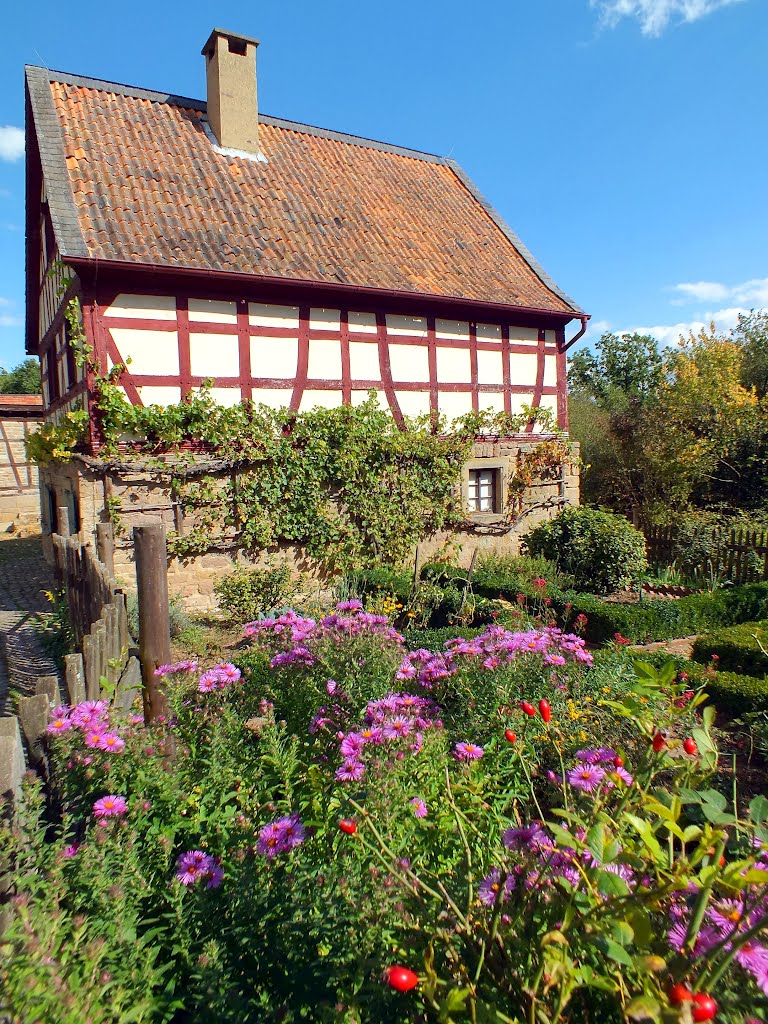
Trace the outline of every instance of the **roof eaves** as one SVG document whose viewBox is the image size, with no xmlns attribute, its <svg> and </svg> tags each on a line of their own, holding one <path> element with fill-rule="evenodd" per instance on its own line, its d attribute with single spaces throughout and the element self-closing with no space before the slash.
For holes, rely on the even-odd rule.
<svg viewBox="0 0 768 1024">
<path fill-rule="evenodd" d="M 486 213 L 506 237 L 545 286 L 563 301 L 577 314 L 585 313 L 571 298 L 556 285 L 523 242 L 479 190 L 457 162 L 449 158 L 444 161 L 453 171 L 472 196 L 482 207 Z"/>
<path fill-rule="evenodd" d="M 89 256 L 88 251 L 81 229 L 67 170 L 62 129 L 56 112 L 50 87 L 50 74 L 44 69 L 27 66 L 26 78 L 53 229 L 61 256 Z"/>
</svg>

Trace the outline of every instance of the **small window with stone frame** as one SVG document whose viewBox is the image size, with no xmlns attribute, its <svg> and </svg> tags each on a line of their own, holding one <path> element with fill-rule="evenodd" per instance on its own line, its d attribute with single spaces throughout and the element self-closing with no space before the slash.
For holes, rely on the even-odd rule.
<svg viewBox="0 0 768 1024">
<path fill-rule="evenodd" d="M 467 505 L 470 513 L 500 513 L 500 470 L 496 468 L 475 468 L 469 470 L 467 488 Z"/>
</svg>

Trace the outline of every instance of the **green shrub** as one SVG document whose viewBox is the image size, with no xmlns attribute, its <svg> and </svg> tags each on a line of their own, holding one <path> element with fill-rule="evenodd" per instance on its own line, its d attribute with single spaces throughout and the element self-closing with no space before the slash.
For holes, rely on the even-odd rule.
<svg viewBox="0 0 768 1024">
<path fill-rule="evenodd" d="M 433 651 L 441 651 L 446 641 L 459 637 L 469 639 L 484 632 L 485 626 L 464 627 L 456 625 L 438 628 L 416 628 L 408 630 L 404 634 L 406 643 L 409 649 L 413 650 L 420 649 L 427 649 Z"/>
<path fill-rule="evenodd" d="M 190 615 L 184 608 L 181 602 L 181 597 L 177 595 L 172 595 L 169 600 L 169 619 L 170 635 L 172 639 L 177 639 L 188 629 L 193 625 Z M 128 593 L 126 600 L 126 605 L 130 635 L 136 642 L 139 638 L 139 625 L 138 602 L 136 593 Z"/>
<path fill-rule="evenodd" d="M 564 509 L 553 519 L 539 524 L 523 538 L 523 545 L 532 556 L 541 556 L 554 562 L 558 569 L 573 576 L 577 586 L 598 593 L 607 593 L 631 586 L 639 580 L 647 569 L 644 536 L 624 518 L 607 512 L 581 506 L 571 506 Z"/>
<path fill-rule="evenodd" d="M 276 564 L 272 563 L 260 569 L 247 569 L 241 566 L 215 582 L 214 589 L 222 611 L 231 619 L 243 622 L 254 620 L 263 614 L 280 607 L 291 593 L 291 573 L 287 562 L 281 562 Z"/>
<path fill-rule="evenodd" d="M 716 677 L 706 682 L 706 691 L 711 701 L 718 710 L 734 716 L 757 711 L 768 710 L 768 678 L 759 678 L 734 672 L 717 672 Z"/>
<path fill-rule="evenodd" d="M 761 622 L 752 622 L 718 630 L 699 637 L 694 644 L 693 659 L 699 662 L 708 663 L 716 654 L 720 670 L 755 676 L 768 676 L 768 619 Z"/>
</svg>

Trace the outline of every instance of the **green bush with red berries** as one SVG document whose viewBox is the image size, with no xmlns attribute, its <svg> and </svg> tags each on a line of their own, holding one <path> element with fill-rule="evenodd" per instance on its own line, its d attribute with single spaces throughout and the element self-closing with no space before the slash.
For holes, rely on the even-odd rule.
<svg viewBox="0 0 768 1024">
<path fill-rule="evenodd" d="M 150 726 L 100 705 L 57 709 L 49 727 L 52 776 L 46 809 L 32 781 L 20 817 L 0 835 L 8 866 L 7 922 L 0 944 L 0 1013 L 16 1021 L 82 1022 L 335 1021 L 359 1024 L 452 1021 L 555 1024 L 715 1021 L 736 1024 L 768 1014 L 768 799 L 755 798 L 747 815 L 711 783 L 718 758 L 703 692 L 676 681 L 674 668 L 639 664 L 631 673 L 618 654 L 594 664 L 579 637 L 548 629 L 495 627 L 437 650 L 408 649 L 386 621 L 348 602 L 317 623 L 292 614 L 248 625 L 251 645 L 236 665 L 165 667 L 171 718 Z"/>
</svg>

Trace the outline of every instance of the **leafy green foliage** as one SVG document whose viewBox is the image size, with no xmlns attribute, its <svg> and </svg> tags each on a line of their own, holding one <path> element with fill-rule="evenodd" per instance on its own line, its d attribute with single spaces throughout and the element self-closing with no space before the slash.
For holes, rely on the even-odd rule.
<svg viewBox="0 0 768 1024">
<path fill-rule="evenodd" d="M 694 643 L 692 656 L 694 660 L 706 663 L 716 656 L 720 669 L 755 676 L 768 676 L 768 620 L 745 623 L 717 630 L 698 637 Z"/>
<path fill-rule="evenodd" d="M 263 568 L 251 569 L 239 566 L 231 573 L 215 580 L 214 589 L 221 608 L 229 617 L 242 623 L 256 619 L 261 615 L 284 605 L 291 592 L 291 571 L 287 561 L 269 564 Z"/>
<path fill-rule="evenodd" d="M 711 701 L 719 710 L 731 715 L 737 716 L 752 712 L 768 711 L 768 677 L 756 677 L 737 672 L 719 671 L 705 684 Z"/>
<path fill-rule="evenodd" d="M 39 361 L 33 358 L 27 358 L 10 371 L 0 370 L 0 394 L 27 394 L 32 395 L 41 393 L 41 377 Z"/>
<path fill-rule="evenodd" d="M 573 576 L 578 586 L 600 593 L 606 593 L 630 586 L 641 578 L 647 567 L 644 536 L 622 517 L 581 506 L 564 508 L 554 519 L 541 523 L 523 537 L 523 544 L 531 555 L 543 557 L 555 563 L 559 570 Z"/>
</svg>

